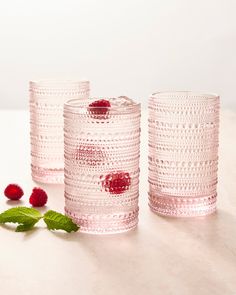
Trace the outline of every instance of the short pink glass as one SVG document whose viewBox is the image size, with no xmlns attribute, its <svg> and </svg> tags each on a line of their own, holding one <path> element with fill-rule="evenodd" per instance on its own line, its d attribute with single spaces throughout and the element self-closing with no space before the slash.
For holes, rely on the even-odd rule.
<svg viewBox="0 0 236 295">
<path fill-rule="evenodd" d="M 29 86 L 30 96 L 30 124 L 31 130 L 30 134 L 31 144 L 31 168 L 33 180 L 42 183 L 63 183 L 64 179 L 64 156 L 63 133 L 63 104 L 69 99 L 83 99 L 89 97 L 89 81 L 63 81 L 45 80 L 43 81 L 31 81 Z"/>
<path fill-rule="evenodd" d="M 100 234 L 119 233 L 135 228 L 138 222 L 139 173 L 140 137 L 140 105 L 134 102 L 126 104 L 126 98 L 104 98 L 105 102 L 104 106 L 99 106 L 100 98 L 92 98 L 88 100 L 71 100 L 66 103 L 64 107 L 64 140 L 65 170 L 65 213 L 74 220 L 80 227 L 81 232 Z"/>
<path fill-rule="evenodd" d="M 154 93 L 149 100 L 149 204 L 152 211 L 162 215 L 181 217 L 203 216 L 213 213 L 216 209 L 217 189 L 218 145 L 219 121 L 219 107 L 220 100 L 218 95 L 183 91 L 181 92 L 164 92 Z"/>
</svg>

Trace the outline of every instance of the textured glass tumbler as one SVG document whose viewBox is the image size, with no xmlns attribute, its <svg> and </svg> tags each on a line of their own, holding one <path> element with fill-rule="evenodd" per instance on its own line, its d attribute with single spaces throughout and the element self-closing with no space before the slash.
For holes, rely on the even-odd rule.
<svg viewBox="0 0 236 295">
<path fill-rule="evenodd" d="M 172 92 L 156 93 L 151 96 L 149 100 L 149 203 L 151 210 L 162 215 L 181 217 L 203 216 L 213 213 L 216 209 L 216 201 L 217 195 L 216 188 L 217 182 L 218 148 L 219 110 L 219 96 L 210 94 L 203 94 L 184 91 L 182 92 Z"/>
<path fill-rule="evenodd" d="M 88 100 L 72 100 L 66 103 L 64 109 L 65 177 L 65 212 L 70 217 L 79 225 L 82 232 L 98 234 L 103 234 L 116 233 L 126 231 L 136 227 L 138 219 L 139 175 L 140 133 L 140 105 L 135 103 L 131 105 L 125 106 L 97 107 L 99 106 L 89 107 L 96 99 Z M 105 99 L 112 102 L 113 99 Z"/>
<path fill-rule="evenodd" d="M 45 81 L 33 82 L 31 81 L 29 86 L 30 96 L 30 129 L 31 147 L 31 170 L 33 180 L 43 183 L 63 183 L 64 177 L 64 157 L 63 134 L 63 104 L 69 99 L 77 98 L 81 99 L 89 97 L 89 81 Z"/>
</svg>

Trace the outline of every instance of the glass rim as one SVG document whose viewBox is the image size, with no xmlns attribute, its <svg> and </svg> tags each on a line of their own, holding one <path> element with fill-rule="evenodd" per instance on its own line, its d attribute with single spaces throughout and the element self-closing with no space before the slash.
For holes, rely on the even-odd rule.
<svg viewBox="0 0 236 295">
<path fill-rule="evenodd" d="M 37 80 L 30 80 L 29 82 L 30 88 L 31 86 L 38 87 L 50 87 L 54 85 L 58 85 L 62 84 L 63 85 L 67 84 L 74 85 L 85 84 L 89 84 L 90 82 L 89 80 L 85 79 L 78 80 L 74 79 L 41 79 Z"/>
<path fill-rule="evenodd" d="M 181 90 L 179 91 L 159 91 L 155 92 L 150 95 L 150 98 L 157 99 L 158 97 L 158 95 L 166 95 L 187 94 L 189 95 L 189 99 L 206 100 L 211 100 L 220 98 L 220 96 L 218 94 L 210 92 L 198 91 Z M 172 99 L 176 99 L 178 100 L 177 96 L 176 98 L 170 98 Z M 168 99 L 168 97 L 164 98 L 160 98 L 163 99 Z M 190 97 L 192 96 L 197 96 L 195 97 Z"/>
<path fill-rule="evenodd" d="M 75 110 L 77 109 L 81 110 L 82 109 L 88 109 L 88 108 L 92 110 L 95 109 L 102 109 L 106 108 L 109 110 L 121 110 L 119 111 L 125 110 L 129 110 L 131 111 L 136 109 L 140 109 L 141 103 L 138 103 L 134 101 L 134 104 L 125 106 L 115 106 L 115 105 L 108 107 L 110 106 L 98 106 L 80 105 L 75 103 L 78 102 L 90 102 L 90 100 L 95 99 L 92 101 L 96 100 L 105 99 L 117 98 L 115 97 L 106 97 L 102 96 L 104 97 L 91 97 L 87 99 L 79 99 L 79 98 L 67 100 L 64 104 L 64 108 L 67 109 Z"/>
</svg>

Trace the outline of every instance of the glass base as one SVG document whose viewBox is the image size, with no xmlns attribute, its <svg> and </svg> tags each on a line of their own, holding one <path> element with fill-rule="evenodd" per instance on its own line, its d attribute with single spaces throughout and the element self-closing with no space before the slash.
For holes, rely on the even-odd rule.
<svg viewBox="0 0 236 295">
<path fill-rule="evenodd" d="M 113 234 L 125 232 L 133 229 L 137 226 L 138 222 L 138 210 L 131 213 L 122 214 L 106 215 L 85 215 L 85 214 L 81 217 L 76 216 L 76 213 L 71 212 L 65 208 L 65 213 L 68 217 L 72 218 L 74 222 L 80 226 L 80 232 L 84 233 L 93 234 Z"/>
<path fill-rule="evenodd" d="M 175 217 L 190 217 L 205 216 L 214 213 L 216 210 L 216 205 L 217 193 L 211 195 L 203 197 L 179 197 L 169 196 L 161 197 L 153 194 L 149 194 L 149 206 L 152 211 L 157 214 L 166 216 Z"/>
<path fill-rule="evenodd" d="M 32 178 L 35 182 L 53 184 L 63 184 L 64 182 L 64 170 L 63 168 L 59 169 L 49 169 L 38 167 L 31 165 L 32 177 Z"/>
</svg>

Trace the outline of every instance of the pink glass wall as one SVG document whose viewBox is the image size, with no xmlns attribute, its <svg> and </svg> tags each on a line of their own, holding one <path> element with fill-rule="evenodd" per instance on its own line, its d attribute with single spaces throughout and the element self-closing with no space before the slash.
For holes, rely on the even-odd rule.
<svg viewBox="0 0 236 295">
<path fill-rule="evenodd" d="M 64 161 L 63 130 L 63 103 L 69 99 L 77 98 L 81 99 L 89 97 L 89 81 L 41 81 L 35 82 L 31 81 L 29 86 L 30 96 L 30 119 L 31 159 L 31 167 L 33 180 L 44 183 L 63 183 L 64 177 Z"/>
<path fill-rule="evenodd" d="M 135 103 L 127 106 L 112 106 L 107 108 L 89 107 L 90 103 L 97 100 L 95 98 L 90 100 L 72 100 L 65 104 L 64 111 L 65 129 L 64 127 L 65 149 L 65 213 L 81 226 L 81 231 L 85 232 L 101 234 L 122 232 L 134 228 L 138 222 L 139 173 L 140 117 L 140 105 Z M 113 99 L 106 99 L 112 103 Z"/>
<path fill-rule="evenodd" d="M 218 150 L 219 110 L 219 96 L 211 94 L 197 93 L 184 91 L 182 92 L 172 92 L 156 93 L 151 96 L 149 100 L 149 199 L 149 203 L 151 210 L 162 215 L 177 216 L 198 216 L 210 214 L 216 210 L 217 184 Z"/>
</svg>

